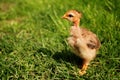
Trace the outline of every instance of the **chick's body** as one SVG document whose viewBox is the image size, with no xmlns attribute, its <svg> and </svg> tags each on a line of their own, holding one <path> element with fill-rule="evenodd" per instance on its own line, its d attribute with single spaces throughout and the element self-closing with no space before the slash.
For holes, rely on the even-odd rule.
<svg viewBox="0 0 120 80">
<path fill-rule="evenodd" d="M 83 28 L 79 28 L 79 27 L 72 26 L 70 32 L 70 37 L 68 38 L 68 42 L 71 47 L 72 47 L 75 54 L 87 62 L 84 62 L 88 65 L 90 61 L 94 59 L 96 55 L 96 51 L 98 50 L 94 49 L 95 47 L 98 48 L 100 48 L 95 46 L 100 45 L 97 38 L 95 34 Z"/>
<path fill-rule="evenodd" d="M 73 48 L 74 53 L 78 56 L 83 59 L 83 63 L 82 68 L 79 72 L 81 76 L 82 75 L 86 73 L 86 70 L 91 60 L 93 60 L 95 58 L 97 50 L 100 48 L 100 42 L 96 35 L 92 32 L 84 28 L 79 27 L 80 17 L 81 19 L 81 13 L 80 13 L 75 10 L 71 10 L 67 12 L 66 12 L 64 16 L 62 17 L 64 18 L 74 23 L 73 24 L 73 25 L 70 29 L 70 38 L 69 36 L 68 41 L 69 45 Z"/>
</svg>

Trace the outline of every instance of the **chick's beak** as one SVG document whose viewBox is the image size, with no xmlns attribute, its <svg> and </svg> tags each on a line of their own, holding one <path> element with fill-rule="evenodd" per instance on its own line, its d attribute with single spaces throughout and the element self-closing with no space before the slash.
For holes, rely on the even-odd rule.
<svg viewBox="0 0 120 80">
<path fill-rule="evenodd" d="M 65 15 L 61 17 L 64 19 L 66 19 L 66 15 Z"/>
</svg>

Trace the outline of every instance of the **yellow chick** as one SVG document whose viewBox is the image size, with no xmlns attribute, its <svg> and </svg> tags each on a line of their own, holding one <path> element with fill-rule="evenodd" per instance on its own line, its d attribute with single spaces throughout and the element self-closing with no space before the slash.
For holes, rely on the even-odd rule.
<svg viewBox="0 0 120 80">
<path fill-rule="evenodd" d="M 96 35 L 92 32 L 84 28 L 79 27 L 80 19 L 82 15 L 82 13 L 75 10 L 71 10 L 67 12 L 66 12 L 62 18 L 66 19 L 72 22 L 73 24 L 73 26 L 71 26 L 70 33 L 70 37 L 68 39 L 68 44 L 72 47 L 75 54 L 76 55 L 80 57 L 83 61 L 82 67 L 80 71 L 79 72 L 80 76 L 81 75 L 85 74 L 88 66 L 91 60 L 92 60 L 96 57 L 96 53 L 100 47 L 100 45 L 101 45 L 99 40 Z"/>
</svg>

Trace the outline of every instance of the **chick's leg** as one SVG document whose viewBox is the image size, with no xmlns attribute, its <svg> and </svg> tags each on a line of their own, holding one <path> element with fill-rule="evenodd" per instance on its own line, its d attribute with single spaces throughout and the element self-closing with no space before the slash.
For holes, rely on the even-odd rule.
<svg viewBox="0 0 120 80">
<path fill-rule="evenodd" d="M 80 71 L 79 72 L 80 75 L 84 75 L 85 74 L 88 67 L 88 63 L 85 63 L 85 61 L 82 65 L 82 67 Z"/>
</svg>

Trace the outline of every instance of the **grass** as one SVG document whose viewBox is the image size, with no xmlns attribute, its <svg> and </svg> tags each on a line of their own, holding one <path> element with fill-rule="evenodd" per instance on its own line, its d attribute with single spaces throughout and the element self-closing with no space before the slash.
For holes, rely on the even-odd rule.
<svg viewBox="0 0 120 80">
<path fill-rule="evenodd" d="M 16 80 L 18 79 L 23 80 L 27 79 L 28 80 L 80 80 L 119 80 L 120 78 L 120 55 L 119 53 L 120 49 L 119 44 L 120 46 L 120 7 L 119 5 L 120 1 L 118 0 L 102 0 L 104 1 L 96 0 L 90 0 L 92 1 L 86 0 L 50 0 L 14 0 L 0 0 L 0 79 L 3 80 L 10 80 L 8 79 Z M 81 26 L 85 27 L 97 34 L 97 35 L 100 39 L 102 45 L 95 60 L 91 62 L 91 64 L 87 72 L 88 73 L 83 76 L 79 76 L 78 72 L 79 68 L 78 66 L 79 62 L 79 58 L 72 54 L 70 47 L 68 45 L 66 40 L 69 35 L 69 29 L 70 24 L 66 21 L 61 19 L 61 17 L 66 11 L 71 9 L 75 9 L 80 11 L 84 14 L 81 20 Z"/>
</svg>

